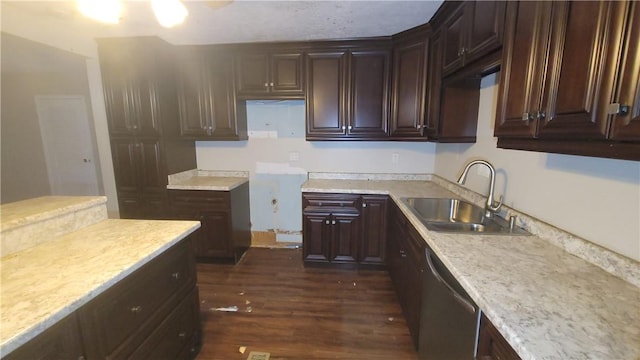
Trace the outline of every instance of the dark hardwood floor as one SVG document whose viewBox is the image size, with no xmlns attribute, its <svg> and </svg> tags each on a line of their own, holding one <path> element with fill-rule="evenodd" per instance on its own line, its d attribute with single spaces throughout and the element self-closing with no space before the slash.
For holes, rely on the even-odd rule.
<svg viewBox="0 0 640 360">
<path fill-rule="evenodd" d="M 203 345 L 197 359 L 218 359 L 223 360 L 246 359 L 251 351 L 271 353 L 270 360 L 287 359 L 365 359 L 370 360 L 407 359 L 414 360 L 418 357 L 412 345 L 407 327 L 391 281 L 386 271 L 361 271 L 309 268 L 303 268 L 301 249 L 283 249 L 251 248 L 237 265 L 209 264 L 198 264 L 198 282 L 201 305 L 203 336 Z M 237 306 L 238 310 L 232 313 L 214 309 Z M 244 355 L 239 352 L 241 347 L 247 347 Z"/>
</svg>

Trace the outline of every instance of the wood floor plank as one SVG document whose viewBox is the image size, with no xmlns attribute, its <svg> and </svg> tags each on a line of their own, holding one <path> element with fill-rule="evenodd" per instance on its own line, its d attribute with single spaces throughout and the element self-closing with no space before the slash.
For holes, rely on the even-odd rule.
<svg viewBox="0 0 640 360">
<path fill-rule="evenodd" d="M 360 359 L 375 360 L 417 360 L 417 354 L 412 346 L 410 336 L 388 273 L 384 271 L 361 271 L 311 268 L 303 268 L 301 249 L 251 248 L 238 264 L 198 264 L 198 285 L 200 294 L 203 336 L 203 345 L 197 360 L 245 360 L 251 351 L 269 352 L 272 360 Z M 235 306 L 239 309 L 233 312 L 215 310 Z M 247 347 L 244 355 L 239 352 L 240 347 Z"/>
</svg>

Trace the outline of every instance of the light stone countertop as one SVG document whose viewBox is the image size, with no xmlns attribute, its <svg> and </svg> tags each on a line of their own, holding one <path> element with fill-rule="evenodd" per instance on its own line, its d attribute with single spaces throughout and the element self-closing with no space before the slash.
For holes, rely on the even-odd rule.
<svg viewBox="0 0 640 360">
<path fill-rule="evenodd" d="M 182 190 L 199 190 L 222 191 L 230 191 L 248 182 L 248 172 L 236 171 L 237 172 L 227 171 L 211 171 L 195 169 L 180 173 L 169 175 L 167 189 Z"/>
<path fill-rule="evenodd" d="M 108 219 L 0 259 L 1 277 L 0 300 L 0 354 L 7 354 L 79 308 L 200 227 L 200 223 L 195 221 L 134 220 Z"/>
<path fill-rule="evenodd" d="M 106 203 L 106 197 L 102 196 L 45 196 L 16 202 L 4 204 L 0 206 L 0 231 L 4 232 L 22 226 L 31 224 L 83 209 Z"/>
<path fill-rule="evenodd" d="M 301 192 L 318 192 L 388 194 L 429 245 L 509 343 L 523 359 L 640 359 L 640 288 L 634 285 L 639 265 L 631 260 L 619 268 L 628 270 L 632 281 L 626 281 L 568 252 L 539 236 L 470 235 L 430 232 L 400 199 L 404 197 L 446 197 L 465 198 L 451 191 L 453 185 L 436 176 L 428 177 L 431 181 L 391 180 L 375 180 L 374 176 L 365 180 L 355 180 L 343 177 L 334 178 L 310 175 L 309 180 L 302 185 Z M 539 226 L 527 218 L 528 223 L 519 220 L 519 224 L 530 230 L 537 231 Z"/>
</svg>

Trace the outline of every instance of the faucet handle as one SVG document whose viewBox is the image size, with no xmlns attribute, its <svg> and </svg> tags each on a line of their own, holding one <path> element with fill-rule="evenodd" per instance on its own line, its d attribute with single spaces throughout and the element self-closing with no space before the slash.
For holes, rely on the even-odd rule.
<svg viewBox="0 0 640 360">
<path fill-rule="evenodd" d="M 497 205 L 495 205 L 496 203 L 495 202 L 487 207 L 491 210 L 493 212 L 498 212 L 500 209 L 503 203 L 503 195 L 501 195 L 499 200 L 497 204 Z"/>
</svg>

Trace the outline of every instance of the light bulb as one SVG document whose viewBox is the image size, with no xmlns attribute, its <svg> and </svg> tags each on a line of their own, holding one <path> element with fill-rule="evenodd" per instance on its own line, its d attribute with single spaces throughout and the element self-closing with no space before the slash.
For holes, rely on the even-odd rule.
<svg viewBox="0 0 640 360">
<path fill-rule="evenodd" d="M 184 4 L 179 0 L 151 0 L 151 5 L 158 21 L 163 27 L 169 28 L 182 23 L 188 14 L 188 12 Z"/>
<path fill-rule="evenodd" d="M 115 24 L 119 23 L 122 10 L 122 5 L 120 0 L 77 0 L 77 6 L 79 11 L 84 15 L 90 18 L 104 23 Z"/>
</svg>

